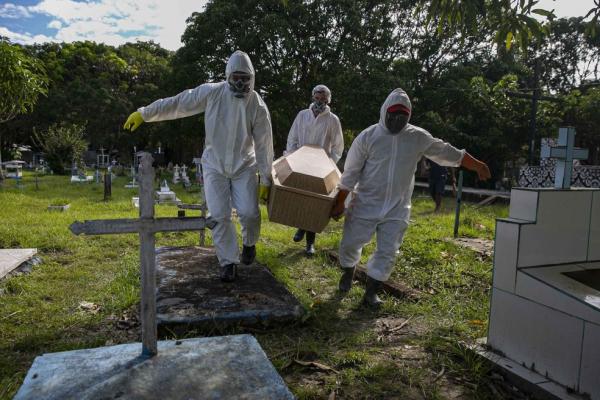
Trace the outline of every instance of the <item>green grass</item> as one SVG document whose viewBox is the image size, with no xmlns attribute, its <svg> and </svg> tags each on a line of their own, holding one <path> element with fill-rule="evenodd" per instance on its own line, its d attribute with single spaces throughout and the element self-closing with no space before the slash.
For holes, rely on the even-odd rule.
<svg viewBox="0 0 600 400">
<path fill-rule="evenodd" d="M 335 390 L 338 398 L 374 398 L 433 399 L 446 398 L 450 388 L 460 390 L 472 398 L 492 398 L 485 384 L 487 377 L 487 367 L 465 350 L 464 343 L 485 335 L 492 262 L 444 240 L 452 235 L 454 217 L 452 199 L 445 199 L 445 213 L 431 215 L 432 201 L 417 196 L 413 202 L 412 220 L 392 277 L 425 292 L 424 297 L 413 303 L 386 296 L 383 309 L 375 313 L 361 306 L 363 285 L 355 285 L 348 296 L 340 299 L 335 291 L 341 271 L 326 257 L 325 250 L 338 250 L 342 222 L 333 222 L 317 237 L 318 255 L 310 260 L 302 257 L 302 246 L 290 241 L 295 229 L 268 222 L 264 208 L 261 240 L 257 247 L 258 257 L 307 309 L 305 320 L 284 326 L 251 330 L 296 396 L 301 399 L 322 399 Z M 134 190 L 123 188 L 129 179 L 120 176 L 113 185 L 112 201 L 104 202 L 102 185 L 93 184 L 70 184 L 67 177 L 43 176 L 36 191 L 32 176 L 26 175 L 23 189 L 16 188 L 13 181 L 6 182 L 0 190 L 0 248 L 37 247 L 43 260 L 30 274 L 15 276 L 0 281 L 0 399 L 13 397 L 34 358 L 44 353 L 104 345 L 108 341 L 119 343 L 135 340 L 112 328 L 109 318 L 135 307 L 139 299 L 138 240 L 136 235 L 76 237 L 67 228 L 75 220 L 137 217 L 137 210 L 130 205 Z M 464 203 L 460 235 L 493 239 L 495 218 L 506 216 L 507 206 L 495 206 L 479 209 Z M 157 245 L 197 245 L 197 232 L 157 234 Z M 399 334 L 382 331 L 382 321 L 402 320 L 412 316 L 411 322 Z M 301 365 L 293 360 L 312 361 L 332 367 L 338 372 L 324 371 Z M 58 199 L 72 204 L 69 210 L 59 213 L 45 210 Z M 82 300 L 98 304 L 101 310 L 96 314 L 80 310 Z M 176 207 L 156 206 L 157 216 L 176 216 Z M 197 195 L 176 187 L 178 198 L 192 203 Z M 372 242 L 364 249 L 363 262 L 375 250 Z M 211 334 L 239 332 L 237 328 L 221 329 L 217 327 Z M 190 330 L 182 336 L 191 337 L 208 333 Z M 437 376 L 443 366 L 444 375 Z"/>
</svg>

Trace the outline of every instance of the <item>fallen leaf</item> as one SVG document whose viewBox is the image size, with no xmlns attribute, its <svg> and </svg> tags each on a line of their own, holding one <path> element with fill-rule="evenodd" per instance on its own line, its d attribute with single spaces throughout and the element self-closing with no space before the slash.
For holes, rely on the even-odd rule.
<svg viewBox="0 0 600 400">
<path fill-rule="evenodd" d="M 99 312 L 101 308 L 99 305 L 94 303 L 85 301 L 81 301 L 78 308 L 82 311 L 91 312 L 89 313 L 95 314 Z"/>
<path fill-rule="evenodd" d="M 329 371 L 333 372 L 337 374 L 340 372 L 326 365 L 316 362 L 310 362 L 302 361 L 294 358 L 294 362 L 300 365 L 315 368 L 324 371 Z"/>
</svg>

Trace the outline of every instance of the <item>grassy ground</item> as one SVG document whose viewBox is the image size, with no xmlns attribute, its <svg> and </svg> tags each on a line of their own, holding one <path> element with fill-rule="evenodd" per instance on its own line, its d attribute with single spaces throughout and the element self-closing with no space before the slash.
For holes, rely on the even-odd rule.
<svg viewBox="0 0 600 400">
<path fill-rule="evenodd" d="M 392 279 L 400 280 L 425 293 L 418 302 L 408 302 L 384 295 L 385 306 L 377 313 L 360 306 L 364 287 L 358 283 L 346 297 L 339 297 L 335 291 L 341 271 L 327 258 L 325 250 L 337 250 L 341 232 L 341 222 L 333 223 L 317 239 L 319 254 L 311 260 L 302 257 L 301 245 L 291 242 L 294 229 L 267 222 L 264 207 L 262 236 L 257 248 L 259 261 L 267 265 L 308 310 L 305 320 L 285 326 L 251 330 L 296 396 L 301 399 L 337 398 L 384 399 L 495 398 L 486 366 L 466 350 L 464 344 L 486 334 L 489 289 L 491 282 L 491 260 L 445 240 L 452 236 L 454 216 L 452 200 L 446 198 L 444 214 L 431 215 L 432 202 L 424 197 L 414 196 L 412 223 L 406 236 Z M 132 190 L 123 187 L 128 179 L 121 177 L 114 183 L 112 201 L 103 202 L 103 188 L 95 184 L 68 184 L 68 177 L 44 176 L 37 191 L 31 176 L 26 176 L 24 189 L 17 189 L 11 180 L 0 189 L 0 248 L 37 247 L 44 262 L 29 274 L 13 276 L 0 282 L 0 398 L 10 398 L 16 392 L 34 358 L 43 353 L 139 340 L 138 328 L 120 331 L 113 322 L 136 308 L 139 296 L 137 235 L 74 237 L 67 228 L 74 220 L 135 217 L 138 211 L 131 206 Z M 507 216 L 507 206 L 496 206 L 480 209 L 465 203 L 460 235 L 493 239 L 495 217 Z M 197 233 L 158 234 L 157 245 L 197 245 Z M 66 212 L 46 211 L 47 205 L 68 200 L 72 207 Z M 176 216 L 176 207 L 157 205 L 157 216 Z M 177 188 L 179 198 L 192 203 L 197 195 Z M 210 334 L 241 332 L 233 328 L 223 330 L 216 327 Z M 364 262 L 375 248 L 372 242 L 363 252 Z M 203 333 L 187 331 L 183 337 L 194 337 Z M 82 301 L 93 303 L 99 307 L 80 307 Z"/>
</svg>

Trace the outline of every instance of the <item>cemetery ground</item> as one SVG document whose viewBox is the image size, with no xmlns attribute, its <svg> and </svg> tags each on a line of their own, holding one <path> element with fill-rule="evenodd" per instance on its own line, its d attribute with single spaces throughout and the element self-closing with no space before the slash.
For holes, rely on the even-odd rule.
<svg viewBox="0 0 600 400">
<path fill-rule="evenodd" d="M 335 292 L 341 272 L 328 255 L 329 251 L 337 251 L 343 222 L 332 222 L 317 238 L 318 254 L 310 260 L 303 256 L 303 246 L 290 240 L 295 229 L 267 222 L 266 208 L 261 207 L 263 222 L 257 257 L 303 304 L 307 312 L 301 321 L 280 325 L 247 328 L 215 325 L 211 328 L 159 329 L 159 339 L 211 336 L 247 332 L 255 336 L 276 368 L 298 399 L 390 399 L 509 398 L 511 387 L 465 347 L 486 334 L 492 265 L 489 255 L 451 243 L 454 219 L 454 202 L 449 198 L 444 199 L 444 213 L 432 215 L 433 203 L 429 198 L 416 194 L 413 200 L 412 220 L 391 280 L 399 281 L 421 292 L 416 301 L 384 295 L 385 305 L 377 312 L 360 305 L 365 285 L 356 282 L 348 296 L 342 298 Z M 113 185 L 112 200 L 103 202 L 103 185 L 91 183 L 70 184 L 65 176 L 40 177 L 37 191 L 32 176 L 26 174 L 20 190 L 10 179 L 0 189 L 0 248 L 37 248 L 43 262 L 24 274 L 15 273 L 0 281 L 0 398 L 10 398 L 15 394 L 34 358 L 45 353 L 140 341 L 140 328 L 136 318 L 139 301 L 139 241 L 137 234 L 76 237 L 67 228 L 74 220 L 136 218 L 138 214 L 130 199 L 138 192 L 124 187 L 128 178 L 118 177 Z M 480 208 L 464 202 L 459 236 L 493 240 L 495 218 L 508 216 L 508 207 L 500 205 Z M 157 234 L 157 246 L 198 246 L 198 232 Z M 184 203 L 196 203 L 197 194 L 187 192 L 179 185 L 173 188 Z M 177 207 L 157 204 L 156 217 L 177 216 Z M 69 200 L 70 208 L 63 212 L 46 210 L 57 200 Z M 363 263 L 376 247 L 372 241 L 363 252 Z"/>
</svg>

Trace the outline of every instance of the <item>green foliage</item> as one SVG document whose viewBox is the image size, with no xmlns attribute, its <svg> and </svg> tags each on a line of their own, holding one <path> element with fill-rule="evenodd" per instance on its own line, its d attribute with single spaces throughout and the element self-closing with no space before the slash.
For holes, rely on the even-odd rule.
<svg viewBox="0 0 600 400">
<path fill-rule="evenodd" d="M 557 97 L 569 104 L 577 104 L 574 88 L 582 84 L 579 92 L 587 94 L 587 87 L 600 77 L 600 40 L 586 32 L 588 22 L 581 18 L 554 20 L 544 25 L 545 35 L 532 35 L 525 46 L 489 46 L 497 32 L 516 18 L 525 30 L 532 13 L 542 14 L 531 1 L 432 1 L 430 7 L 418 0 L 380 0 L 374 1 L 323 0 L 318 2 L 269 0 L 235 4 L 222 0 L 211 0 L 204 11 L 190 16 L 182 40 L 185 45 L 174 54 L 153 43 L 132 43 L 117 47 L 89 42 L 27 46 L 27 50 L 45 64 L 51 82 L 47 98 L 40 98 L 34 111 L 25 117 L 17 117 L 5 125 L 4 142 L 30 144 L 32 130 L 43 131 L 53 124 L 63 122 L 86 125 L 86 137 L 91 149 L 107 148 L 125 164 L 130 162 L 131 148 L 154 149 L 161 143 L 169 161 L 181 163 L 201 154 L 204 136 L 202 115 L 162 123 L 144 124 L 134 133 L 124 132 L 121 127 L 127 116 L 139 107 L 203 83 L 223 80 L 226 60 L 234 50 L 241 49 L 249 53 L 257 71 L 256 88 L 268 104 L 274 128 L 275 151 L 278 156 L 283 151 L 291 123 L 298 112 L 309 105 L 311 88 L 318 83 L 326 83 L 333 92 L 332 109 L 340 118 L 345 134 L 346 149 L 359 132 L 378 121 L 380 105 L 391 89 L 401 86 L 410 94 L 413 104 L 411 122 L 489 162 L 494 180 L 511 174 L 507 169 L 521 164 L 527 151 L 532 102 L 508 96 L 509 91 L 527 94 L 540 87 L 542 95 Z M 584 112 L 541 101 L 537 113 L 538 136 L 554 136 L 559 125 L 567 123 L 581 127 L 584 138 Z M 539 83 L 534 82 L 534 67 L 537 61 L 541 66 Z M 593 145 L 592 134 L 586 134 L 585 144 Z M 468 185 L 493 185 L 494 181 L 484 184 L 468 181 Z"/>
<path fill-rule="evenodd" d="M 0 39 L 0 76 L 2 76 L 0 83 L 0 123 L 6 122 L 21 114 L 31 112 L 40 95 L 46 95 L 48 82 L 43 65 L 39 60 L 29 55 L 19 45 L 13 45 L 6 41 Z"/>
<path fill-rule="evenodd" d="M 85 133 L 85 126 L 73 124 L 56 124 L 49 127 L 48 130 L 42 133 L 35 132 L 35 139 L 38 146 L 44 151 L 48 165 L 53 172 L 60 175 L 66 174 L 70 169 L 73 162 L 81 163 L 83 152 L 87 149 L 87 144 L 84 139 Z"/>
<path fill-rule="evenodd" d="M 144 135 L 125 133 L 122 129 L 123 122 L 133 110 L 171 92 L 165 88 L 170 71 L 170 52 L 153 43 L 126 44 L 117 48 L 111 46 L 89 42 L 60 43 L 53 43 L 31 46 L 31 50 L 46 66 L 51 82 L 49 89 L 49 96 L 40 100 L 34 113 L 25 118 L 18 118 L 9 125 L 8 139 L 20 142 L 29 142 L 31 133 L 34 129 L 43 131 L 57 123 L 86 124 L 86 139 L 93 150 L 102 147 L 112 150 L 119 150 L 123 156 L 123 162 L 129 162 L 132 148 L 136 144 L 140 149 L 148 147 L 161 140 L 159 133 L 173 138 L 173 131 L 165 132 L 157 126 L 145 127 Z"/>
<path fill-rule="evenodd" d="M 588 90 L 581 91 L 577 90 L 571 92 L 565 99 L 565 119 L 568 124 L 575 127 L 577 134 L 576 138 L 579 146 L 589 149 L 590 153 L 589 161 L 594 165 L 600 164 L 600 133 L 598 129 L 600 125 L 600 115 L 598 111 L 600 108 L 600 88 L 596 87 Z"/>
<path fill-rule="evenodd" d="M 427 7 L 429 19 L 437 21 L 437 28 L 438 32 L 448 29 L 461 31 L 462 36 L 467 36 L 479 30 L 483 24 L 495 33 L 495 42 L 509 51 L 515 42 L 521 49 L 526 49 L 532 38 L 540 39 L 545 32 L 544 26 L 530 15 L 536 14 L 550 19 L 554 17 L 553 13 L 544 9 L 534 8 L 539 1 L 536 0 L 432 0 L 430 1 L 421 1 L 421 7 Z"/>
</svg>

